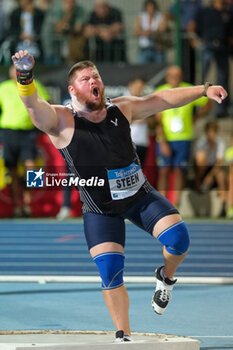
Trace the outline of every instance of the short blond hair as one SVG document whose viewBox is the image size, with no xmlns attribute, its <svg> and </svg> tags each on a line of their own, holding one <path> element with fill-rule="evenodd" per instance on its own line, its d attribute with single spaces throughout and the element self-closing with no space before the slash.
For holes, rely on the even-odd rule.
<svg viewBox="0 0 233 350">
<path fill-rule="evenodd" d="M 81 61 L 73 65 L 69 71 L 68 76 L 68 84 L 71 85 L 72 85 L 77 71 L 80 71 L 86 68 L 92 68 L 98 70 L 93 62 L 88 60 L 84 60 L 86 61 Z"/>
</svg>

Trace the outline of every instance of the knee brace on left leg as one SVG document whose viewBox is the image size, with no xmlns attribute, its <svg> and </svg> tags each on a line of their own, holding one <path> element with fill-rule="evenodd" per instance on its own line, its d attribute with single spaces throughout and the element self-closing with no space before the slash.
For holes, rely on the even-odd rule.
<svg viewBox="0 0 233 350">
<path fill-rule="evenodd" d="M 158 239 L 165 247 L 167 251 L 171 254 L 176 255 L 181 255 L 185 253 L 188 249 L 190 240 L 189 239 L 189 235 L 188 230 L 186 224 L 182 221 L 179 222 L 171 226 L 159 234 Z"/>
<path fill-rule="evenodd" d="M 123 284 L 123 280 L 124 260 L 124 256 L 122 253 L 112 252 L 108 252 L 110 253 L 105 253 L 98 255 L 94 258 L 94 260 L 99 270 L 100 276 L 102 280 L 102 288 L 105 289 L 111 289 L 119 287 Z"/>
</svg>

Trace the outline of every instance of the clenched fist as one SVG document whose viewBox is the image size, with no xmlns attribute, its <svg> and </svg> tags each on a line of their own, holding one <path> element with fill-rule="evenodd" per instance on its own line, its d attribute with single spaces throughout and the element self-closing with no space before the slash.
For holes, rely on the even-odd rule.
<svg viewBox="0 0 233 350">
<path fill-rule="evenodd" d="M 15 66 L 18 71 L 31 71 L 35 63 L 34 57 L 26 50 L 24 51 L 21 50 L 17 52 L 12 56 L 12 60 Z"/>
<path fill-rule="evenodd" d="M 210 86 L 207 91 L 207 97 L 214 100 L 220 104 L 221 104 L 224 99 L 228 96 L 228 94 L 225 89 L 221 86 Z"/>
</svg>

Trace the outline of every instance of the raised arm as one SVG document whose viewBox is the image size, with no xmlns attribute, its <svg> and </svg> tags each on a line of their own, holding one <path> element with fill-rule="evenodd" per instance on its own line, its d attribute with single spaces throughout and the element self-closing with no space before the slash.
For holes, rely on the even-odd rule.
<svg viewBox="0 0 233 350">
<path fill-rule="evenodd" d="M 216 86 L 198 85 L 200 86 L 183 87 L 179 88 L 162 90 L 152 94 L 142 97 L 121 97 L 114 100 L 114 101 L 127 117 L 130 120 L 138 119 L 142 119 L 167 109 L 173 108 L 177 108 L 189 103 L 203 96 L 206 96 L 220 103 L 227 97 L 227 93 L 222 86 Z"/>
<path fill-rule="evenodd" d="M 56 136 L 59 132 L 59 121 L 58 117 L 57 110 L 59 111 L 59 106 L 57 109 L 39 96 L 37 93 L 36 86 L 33 80 L 32 72 L 35 62 L 33 57 L 26 51 L 21 50 L 13 55 L 12 59 L 17 71 L 17 84 L 20 96 L 29 114 L 34 125 L 39 129 L 47 133 L 47 134 Z"/>
</svg>

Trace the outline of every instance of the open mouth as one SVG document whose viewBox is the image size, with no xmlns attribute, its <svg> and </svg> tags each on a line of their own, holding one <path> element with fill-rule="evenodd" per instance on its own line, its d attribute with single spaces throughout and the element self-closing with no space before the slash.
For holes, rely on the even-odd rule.
<svg viewBox="0 0 233 350">
<path fill-rule="evenodd" d="M 96 97 L 98 97 L 99 93 L 98 88 L 95 87 L 93 90 L 93 95 Z"/>
</svg>

